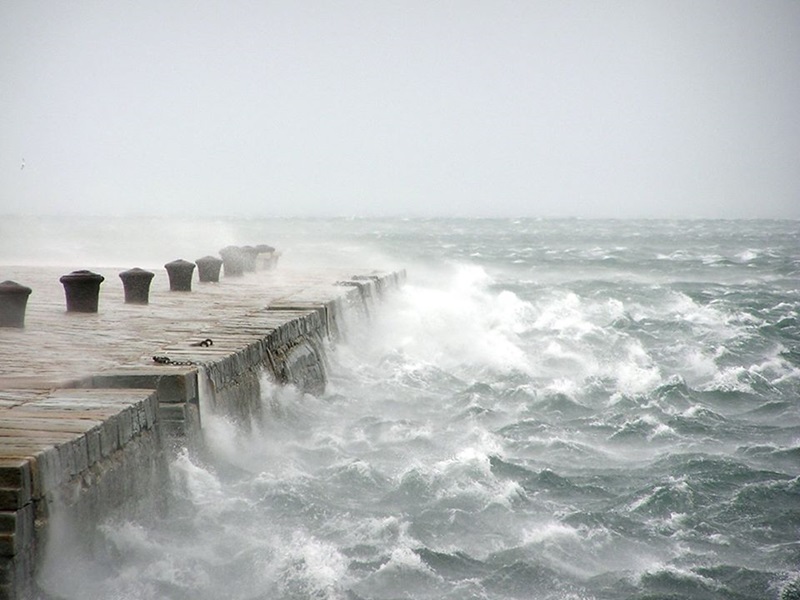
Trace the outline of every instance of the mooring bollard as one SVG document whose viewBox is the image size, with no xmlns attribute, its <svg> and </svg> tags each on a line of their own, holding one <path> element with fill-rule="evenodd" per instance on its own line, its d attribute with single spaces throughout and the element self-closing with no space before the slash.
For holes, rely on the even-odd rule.
<svg viewBox="0 0 800 600">
<path fill-rule="evenodd" d="M 243 257 L 243 265 L 244 271 L 252 272 L 256 271 L 256 260 L 258 255 L 258 251 L 252 246 L 242 246 L 241 250 Z"/>
<path fill-rule="evenodd" d="M 104 277 L 100 275 L 87 270 L 78 270 L 63 276 L 58 280 L 63 284 L 66 297 L 67 312 L 98 312 L 98 307 L 99 292 L 100 284 L 104 281 Z"/>
<path fill-rule="evenodd" d="M 151 282 L 155 274 L 137 267 L 136 267 L 118 274 L 121 279 L 123 284 L 125 297 L 125 303 L 142 304 L 149 304 L 149 293 Z"/>
<path fill-rule="evenodd" d="M 266 244 L 262 244 L 255 246 L 257 253 L 257 264 L 260 269 L 270 269 L 273 265 L 273 259 L 275 251 L 275 248 Z"/>
<path fill-rule="evenodd" d="M 20 328 L 24 327 L 24 322 L 26 309 L 28 298 L 32 291 L 31 288 L 21 285 L 13 281 L 8 280 L 0 283 L 0 327 L 13 327 Z"/>
<path fill-rule="evenodd" d="M 238 247 L 234 246 L 228 246 L 218 251 L 223 261 L 223 271 L 225 276 L 239 276 L 243 275 L 244 267 L 244 258 L 242 250 Z"/>
<path fill-rule="evenodd" d="M 219 282 L 219 276 L 223 260 L 209 255 L 196 260 L 195 262 L 198 268 L 199 282 Z"/>
<path fill-rule="evenodd" d="M 164 265 L 169 277 L 171 291 L 191 291 L 191 287 L 192 277 L 195 266 L 195 264 L 182 259 L 178 259 Z"/>
</svg>

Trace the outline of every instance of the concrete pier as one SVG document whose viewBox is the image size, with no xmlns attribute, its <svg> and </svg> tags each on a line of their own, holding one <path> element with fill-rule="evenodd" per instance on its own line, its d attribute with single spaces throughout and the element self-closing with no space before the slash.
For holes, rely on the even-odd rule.
<svg viewBox="0 0 800 600">
<path fill-rule="evenodd" d="M 0 279 L 11 279 L 31 288 L 24 328 L 0 328 L 0 599 L 25 600 L 33 595 L 37 567 L 47 540 L 49 518 L 56 511 L 74 516 L 77 521 L 93 524 L 112 516 L 157 509 L 159 498 L 141 492 L 166 486 L 166 467 L 172 448 L 202 444 L 202 409 L 229 415 L 245 426 L 259 413 L 259 378 L 266 372 L 273 380 L 316 393 L 325 389 L 324 340 L 340 336 L 342 319 L 348 311 L 368 312 L 369 304 L 404 280 L 404 272 L 391 273 L 269 270 L 214 282 L 195 282 L 191 292 L 172 294 L 165 269 L 155 269 L 148 304 L 127 304 L 118 269 L 90 268 L 105 278 L 96 313 L 67 312 L 59 277 L 69 271 L 61 268 L 0 267 Z"/>
</svg>

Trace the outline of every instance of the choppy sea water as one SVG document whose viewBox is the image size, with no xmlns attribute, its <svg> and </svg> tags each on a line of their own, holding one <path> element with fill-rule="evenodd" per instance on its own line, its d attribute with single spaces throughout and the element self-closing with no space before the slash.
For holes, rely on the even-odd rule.
<svg viewBox="0 0 800 600">
<path fill-rule="evenodd" d="M 264 422 L 248 434 L 221 418 L 205 420 L 210 455 L 203 460 L 183 453 L 170 465 L 173 487 L 168 518 L 98 524 L 98 554 L 50 564 L 44 586 L 62 598 L 321 599 L 798 599 L 800 591 L 800 221 L 352 220 L 195 222 L 182 226 L 178 237 L 234 243 L 273 243 L 285 251 L 282 260 L 408 268 L 408 284 L 372 311 L 368 322 L 352 319 L 345 340 L 328 348 L 329 389 L 318 398 L 263 381 Z M 85 233 L 61 242 L 57 251 L 93 250 Z M 114 240 L 117 223 L 103 234 Z"/>
</svg>

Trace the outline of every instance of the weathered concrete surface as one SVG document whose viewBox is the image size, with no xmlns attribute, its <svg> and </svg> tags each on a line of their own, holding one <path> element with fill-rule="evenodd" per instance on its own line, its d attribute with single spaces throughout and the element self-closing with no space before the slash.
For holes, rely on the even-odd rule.
<svg viewBox="0 0 800 600">
<path fill-rule="evenodd" d="M 0 598 L 25 598 L 32 592 L 33 574 L 42 549 L 50 512 L 56 506 L 79 522 L 91 522 L 94 515 L 110 516 L 124 507 L 128 515 L 137 510 L 137 490 L 159 490 L 165 485 L 166 462 L 161 447 L 157 425 L 158 405 L 156 392 L 149 390 L 106 390 L 64 389 L 48 391 L 8 390 L 0 392 L 1 411 L 0 416 Z"/>
<path fill-rule="evenodd" d="M 288 272 L 283 270 L 261 271 L 241 277 L 222 277 L 219 283 L 194 281 L 193 292 L 171 292 L 165 269 L 152 269 L 156 274 L 151 284 L 149 305 L 125 304 L 123 286 L 118 274 L 127 269 L 91 269 L 106 278 L 100 289 L 98 313 L 66 313 L 65 295 L 59 277 L 73 268 L 20 268 L 0 266 L 0 278 L 13 280 L 34 289 L 29 298 L 24 329 L 0 328 L 0 387 L 44 387 L 79 385 L 83 378 L 103 370 L 133 363 L 148 364 L 156 350 L 172 343 L 183 341 L 226 318 L 240 316 L 276 303 L 294 299 L 301 294 L 323 302 L 334 298 L 333 285 L 337 280 L 348 280 L 355 274 L 350 271 Z"/>
<path fill-rule="evenodd" d="M 0 598 L 29 598 L 52 510 L 73 516 L 76 522 L 92 523 L 121 511 L 153 510 L 158 497 L 142 492 L 164 488 L 168 446 L 197 444 L 201 437 L 201 390 L 206 390 L 205 409 L 230 415 L 245 426 L 260 416 L 259 381 L 265 371 L 278 383 L 291 383 L 309 392 L 321 392 L 326 381 L 323 340 L 341 335 L 343 315 L 348 311 L 368 312 L 370 303 L 401 282 L 405 273 L 370 274 L 263 271 L 214 283 L 195 283 L 192 292 L 170 292 L 166 272 L 156 270 L 148 305 L 125 304 L 119 269 L 92 269 L 103 276 L 98 313 L 67 313 L 59 276 L 71 269 L 17 269 L 0 266 L 0 279 L 14 279 L 32 288 L 24 329 L 0 328 Z M 208 338 L 212 345 L 199 345 Z"/>
</svg>

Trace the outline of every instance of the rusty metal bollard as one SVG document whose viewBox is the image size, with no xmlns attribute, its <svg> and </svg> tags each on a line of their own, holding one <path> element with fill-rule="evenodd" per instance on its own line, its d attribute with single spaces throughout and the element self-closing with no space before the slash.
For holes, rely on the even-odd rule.
<svg viewBox="0 0 800 600">
<path fill-rule="evenodd" d="M 66 299 L 67 312 L 98 312 L 98 307 L 99 292 L 100 284 L 104 281 L 104 277 L 100 275 L 87 270 L 78 270 L 63 276 L 59 280 L 64 287 Z"/>
<path fill-rule="evenodd" d="M 243 257 L 243 267 L 244 271 L 251 272 L 256 271 L 256 260 L 258 255 L 258 251 L 252 246 L 242 246 L 241 250 Z"/>
<path fill-rule="evenodd" d="M 199 282 L 218 282 L 221 268 L 223 261 L 219 258 L 210 255 L 196 260 L 195 262 L 198 268 Z"/>
<path fill-rule="evenodd" d="M 238 247 L 234 246 L 228 246 L 218 251 L 223 261 L 223 271 L 225 276 L 239 276 L 243 275 L 244 267 L 244 258 L 242 250 Z"/>
<path fill-rule="evenodd" d="M 0 283 L 0 327 L 13 327 L 20 328 L 24 327 L 24 321 L 28 298 L 32 291 L 31 288 L 21 285 L 13 281 L 8 280 Z"/>
<path fill-rule="evenodd" d="M 169 277 L 171 291 L 191 291 L 192 276 L 196 264 L 180 259 L 178 259 L 164 265 Z"/>
<path fill-rule="evenodd" d="M 136 267 L 118 274 L 121 279 L 123 284 L 125 297 L 125 303 L 142 304 L 149 304 L 149 293 L 151 282 L 155 274 L 137 267 Z"/>
<path fill-rule="evenodd" d="M 278 255 L 275 248 L 266 244 L 260 244 L 255 247 L 258 253 L 258 258 L 259 268 L 268 270 L 274 268 L 277 262 Z"/>
<path fill-rule="evenodd" d="M 275 248 L 266 244 L 260 244 L 254 247 L 257 253 L 257 267 L 262 270 L 271 268 L 272 258 L 275 252 Z"/>
</svg>

